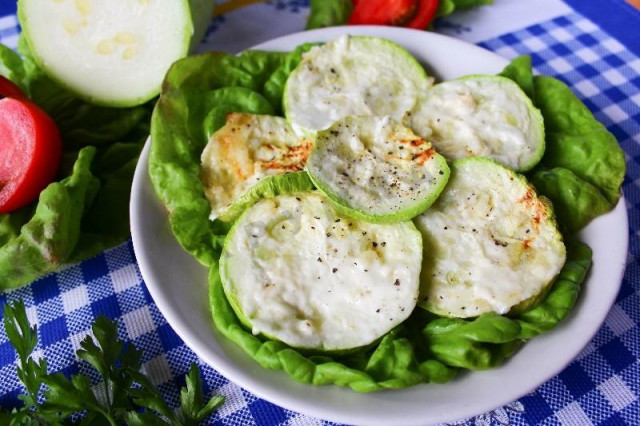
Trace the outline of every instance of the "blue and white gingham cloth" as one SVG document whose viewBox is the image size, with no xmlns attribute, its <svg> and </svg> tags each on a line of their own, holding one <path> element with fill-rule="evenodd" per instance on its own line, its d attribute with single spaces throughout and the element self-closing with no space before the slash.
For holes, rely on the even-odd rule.
<svg viewBox="0 0 640 426">
<path fill-rule="evenodd" d="M 485 41 L 481 45 L 507 58 L 529 53 L 537 72 L 564 80 L 618 139 L 627 156 L 628 172 L 623 187 L 626 198 L 630 227 L 630 251 L 621 291 L 603 326 L 592 341 L 566 369 L 530 394 L 505 407 L 463 422 L 468 425 L 640 425 L 640 248 L 638 236 L 640 229 L 640 58 L 578 12 L 566 15 Z M 177 405 L 183 377 L 192 361 L 196 361 L 203 372 L 206 392 L 227 396 L 226 402 L 212 417 L 212 424 L 237 425 L 322 425 L 328 422 L 286 410 L 260 399 L 227 380 L 213 369 L 199 361 L 168 325 L 151 298 L 142 279 L 129 241 L 94 258 L 51 274 L 26 287 L 0 295 L 0 303 L 21 298 L 25 300 L 30 320 L 39 326 L 40 339 L 35 353 L 49 359 L 51 369 L 69 374 L 79 372 L 95 375 L 86 364 L 77 360 L 75 353 L 97 315 L 102 314 L 118 320 L 120 337 L 131 341 L 144 351 L 144 369 L 173 405 Z M 24 391 L 15 373 L 16 356 L 0 324 L 0 405 L 7 408 L 20 404 L 16 396 Z M 18 31 L 15 16 L 0 18 L 0 41 L 14 46 Z M 305 12 L 308 1 L 268 3 L 283 14 Z M 225 25 L 225 18 L 217 18 L 210 30 L 214 32 Z"/>
</svg>

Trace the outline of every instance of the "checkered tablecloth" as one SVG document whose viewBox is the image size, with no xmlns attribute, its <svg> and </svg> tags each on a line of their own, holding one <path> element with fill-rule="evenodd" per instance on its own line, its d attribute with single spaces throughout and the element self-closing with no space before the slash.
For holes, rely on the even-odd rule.
<svg viewBox="0 0 640 426">
<path fill-rule="evenodd" d="M 507 406 L 466 421 L 470 425 L 508 424 L 519 425 L 640 425 L 640 249 L 638 235 L 640 227 L 640 59 L 635 48 L 612 36 L 596 23 L 597 19 L 570 10 L 558 16 L 481 41 L 480 45 L 509 59 L 524 53 L 531 55 L 536 71 L 565 81 L 618 139 L 627 156 L 628 173 L 623 186 L 629 218 L 630 245 L 627 268 L 620 293 L 604 324 L 592 341 L 566 369 L 530 394 Z M 118 320 L 120 336 L 131 341 L 144 351 L 144 368 L 172 404 L 177 404 L 179 387 L 192 361 L 196 361 L 204 374 L 206 391 L 227 396 L 226 402 L 211 419 L 212 424 L 239 425 L 319 425 L 327 422 L 283 409 L 258 398 L 225 379 L 212 368 L 200 362 L 168 325 L 151 298 L 142 279 L 129 241 L 92 259 L 67 267 L 28 286 L 0 295 L 0 303 L 21 298 L 25 300 L 30 320 L 39 326 L 40 340 L 36 353 L 49 359 L 49 368 L 69 373 L 81 372 L 89 374 L 91 369 L 76 359 L 75 353 L 95 317 L 102 314 Z M 308 10 L 308 1 L 273 1 L 251 8 L 262 8 L 253 13 L 248 8 L 244 17 L 238 12 L 213 20 L 207 36 L 206 46 L 222 44 L 236 25 L 254 26 L 251 16 L 283 23 L 278 29 L 285 33 L 302 29 L 305 14 Z M 17 396 L 23 391 L 15 372 L 16 356 L 4 332 L 0 329 L 0 406 L 11 407 L 18 404 Z M 19 33 L 18 24 L 9 0 L 2 0 L 0 14 L 10 14 L 0 19 L 0 42 L 14 46 Z M 453 21 L 443 21 L 436 27 L 448 33 L 455 29 L 464 32 L 466 27 Z M 637 33 L 640 22 L 639 11 L 636 25 L 628 30 Z M 254 34 L 259 40 L 263 34 Z"/>
</svg>

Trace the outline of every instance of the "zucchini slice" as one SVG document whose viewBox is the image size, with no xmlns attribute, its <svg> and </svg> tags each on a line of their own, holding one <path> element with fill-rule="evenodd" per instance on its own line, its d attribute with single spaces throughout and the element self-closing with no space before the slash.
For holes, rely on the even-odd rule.
<svg viewBox="0 0 640 426">
<path fill-rule="evenodd" d="M 489 159 L 476 157 L 453 161 L 451 177 L 444 191 L 431 208 L 415 219 L 416 226 L 422 232 L 425 253 L 421 275 L 420 306 L 437 314 L 450 317 L 473 317 L 491 311 L 503 314 L 527 309 L 543 296 L 565 263 L 566 251 L 549 201 L 536 195 L 534 188 L 521 176 Z"/>
<path fill-rule="evenodd" d="M 390 41 L 381 38 L 343 36 L 320 46 L 315 47 L 303 55 L 302 61 L 290 75 L 286 83 L 283 100 L 285 113 L 297 133 L 309 136 L 320 130 L 325 129 L 335 121 L 349 115 L 388 115 L 400 120 L 416 103 L 418 94 L 430 87 L 432 80 L 428 78 L 424 69 L 410 53 L 402 47 Z"/>
<path fill-rule="evenodd" d="M 157 95 L 166 71 L 173 62 L 187 55 L 190 49 L 200 41 L 210 20 L 214 0 L 174 0 L 170 1 L 146 0 L 18 0 L 18 11 L 23 33 L 38 65 L 60 84 L 87 101 L 98 105 L 121 107 L 141 104 Z"/>
<path fill-rule="evenodd" d="M 213 133 L 201 156 L 201 178 L 206 196 L 212 206 L 211 220 L 219 218 L 224 221 L 232 221 L 244 209 L 242 204 L 243 196 L 267 177 L 303 170 L 313 143 L 297 136 L 284 118 L 274 116 L 239 113 L 232 113 L 227 116 L 225 125 Z"/>
<path fill-rule="evenodd" d="M 375 341 L 407 318 L 414 308 L 417 300 L 422 253 L 421 236 L 412 222 L 389 225 L 378 225 L 351 219 L 337 212 L 323 194 L 317 191 L 308 191 L 262 199 L 244 212 L 236 222 L 226 239 L 220 262 L 220 272 L 225 294 L 240 320 L 256 334 L 279 340 L 293 347 L 325 351 L 342 351 L 367 345 Z"/>
<path fill-rule="evenodd" d="M 307 165 L 307 170 L 315 185 L 329 196 L 343 213 L 361 219 L 377 223 L 397 222 L 411 219 L 425 210 L 433 203 L 443 189 L 449 176 L 449 169 L 445 159 L 436 152 L 428 141 L 416 136 L 409 128 L 389 117 L 351 116 L 338 121 L 326 130 L 319 132 Z"/>
<path fill-rule="evenodd" d="M 440 83 L 423 93 L 415 108 L 408 115 L 407 123 L 416 133 L 431 140 L 437 150 L 449 160 L 472 156 L 482 156 L 491 158 L 504 165 L 518 171 L 526 171 L 535 166 L 541 159 L 545 149 L 544 123 L 540 112 L 516 83 L 506 77 L 485 75 L 473 75 L 454 80 Z"/>
</svg>

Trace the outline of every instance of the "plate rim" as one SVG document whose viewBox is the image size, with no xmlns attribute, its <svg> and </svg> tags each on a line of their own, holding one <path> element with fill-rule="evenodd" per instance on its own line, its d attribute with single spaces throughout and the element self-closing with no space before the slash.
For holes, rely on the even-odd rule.
<svg viewBox="0 0 640 426">
<path fill-rule="evenodd" d="M 250 380 L 246 380 L 246 375 L 236 371 L 234 362 L 219 358 L 203 347 L 191 329 L 185 327 L 179 315 L 172 306 L 172 302 L 157 283 L 157 278 L 147 254 L 142 230 L 144 218 L 139 217 L 145 189 L 155 195 L 154 188 L 144 188 L 145 182 L 149 186 L 148 165 L 149 138 L 146 143 L 135 171 L 132 187 L 130 207 L 131 229 L 134 250 L 143 280 L 159 310 L 172 328 L 189 348 L 200 358 L 225 377 L 259 397 L 282 407 L 312 416 L 339 422 L 365 424 L 386 424 L 391 418 L 373 418 L 366 413 L 328 412 L 326 407 L 315 406 L 311 404 L 301 404 L 295 399 L 278 396 L 269 389 Z M 394 424 L 422 424 L 426 421 L 431 422 L 455 421 L 492 410 L 522 397 L 556 375 L 569 364 L 592 339 L 600 328 L 613 304 L 621 286 L 626 264 L 625 254 L 621 267 L 617 268 L 615 291 L 603 304 L 605 314 L 590 325 L 588 333 L 583 334 L 579 348 L 575 347 L 570 356 L 550 369 L 524 391 L 520 391 L 508 398 L 503 397 L 489 404 L 479 412 L 475 409 L 469 410 L 468 406 L 474 406 L 471 401 L 464 401 L 468 408 L 448 417 L 416 418 L 409 415 L 400 422 L 395 417 Z M 455 45 L 481 50 L 495 57 L 505 63 L 509 62 L 492 52 L 475 45 L 450 37 L 433 33 L 397 28 L 373 26 L 361 27 L 337 27 L 300 32 L 281 37 L 256 45 L 250 49 L 277 50 L 273 46 L 289 43 L 293 40 L 318 37 L 328 39 L 336 35 L 345 33 L 371 35 L 382 33 L 389 34 L 399 34 L 403 37 L 431 38 Z M 616 215 L 620 229 L 624 229 L 623 252 L 628 254 L 628 220 L 624 195 L 614 210 L 604 216 Z M 391 392 L 401 395 L 401 389 L 370 394 L 384 397 Z M 566 318 L 558 328 L 563 330 L 570 319 Z M 317 387 L 297 384 L 304 389 L 317 389 Z M 210 329 L 216 333 L 209 314 Z M 169 216 L 163 211 L 167 224 Z M 322 388 L 344 389 L 335 386 Z M 582 289 L 579 296 L 582 300 L 584 291 Z M 259 370 L 263 369 L 252 360 Z M 574 316 L 577 306 L 570 315 Z M 544 339 L 545 335 L 535 338 Z M 293 382 L 287 375 L 286 380 Z M 429 384 L 424 386 L 441 386 Z M 589 279 L 590 275 L 585 280 L 585 284 Z M 305 41 L 295 41 L 299 44 Z M 497 371 L 493 369 L 487 373 Z M 157 203 L 161 205 L 156 196 Z"/>
</svg>

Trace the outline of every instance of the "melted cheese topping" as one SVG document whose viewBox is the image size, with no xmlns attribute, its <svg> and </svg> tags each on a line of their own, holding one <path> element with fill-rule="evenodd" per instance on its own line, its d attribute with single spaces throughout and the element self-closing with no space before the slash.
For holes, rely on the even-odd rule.
<svg viewBox="0 0 640 426">
<path fill-rule="evenodd" d="M 351 219 L 341 215 L 333 209 L 328 199 L 318 192 L 300 193 L 261 200 L 242 215 L 227 238 L 221 260 L 221 275 L 226 294 L 239 316 L 249 322 L 255 334 L 262 333 L 296 347 L 330 350 L 359 347 L 373 342 L 407 318 L 416 305 L 422 252 L 420 234 L 411 222 L 389 225 L 378 225 Z"/>
<path fill-rule="evenodd" d="M 544 150 L 544 129 L 541 115 L 517 84 L 506 78 L 493 76 L 470 76 L 462 79 L 440 83 L 424 93 L 416 107 L 408 116 L 408 124 L 421 136 L 430 138 L 437 150 L 449 160 L 472 156 L 482 156 L 491 158 L 504 165 L 516 170 L 528 170 L 540 160 Z"/>
<path fill-rule="evenodd" d="M 429 142 L 415 135 L 411 130 L 389 117 L 358 116 L 345 118 L 335 123 L 328 129 L 319 133 L 306 169 L 318 187 L 340 204 L 364 214 L 369 221 L 386 217 L 407 220 L 422 212 L 431 204 L 442 190 L 448 178 L 449 170 L 445 160 L 437 154 Z"/>
<path fill-rule="evenodd" d="M 532 186 L 512 171 L 486 159 L 470 158 L 452 163 L 452 174 L 445 191 L 431 208 L 416 218 L 415 223 L 423 235 L 425 256 L 421 276 L 420 303 L 427 309 L 442 315 L 456 317 L 473 317 L 491 311 L 506 314 L 513 306 L 536 297 L 548 287 L 564 265 L 566 254 L 561 236 L 551 215 L 551 207 L 536 195 Z"/>
<path fill-rule="evenodd" d="M 257 183 L 266 177 L 294 171 L 302 170 L 313 145 L 311 141 L 297 137 L 285 120 L 280 117 L 233 113 L 228 115 L 226 124 L 212 135 L 201 156 L 201 177 L 205 190 L 205 194 L 212 207 L 211 219 L 218 217 L 225 219 L 225 213 L 235 201 Z"/>
<path fill-rule="evenodd" d="M 388 115 L 400 120 L 405 112 L 413 108 L 417 100 L 418 93 L 428 88 L 431 84 L 420 64 L 402 47 L 387 40 L 369 37 L 358 37 L 342 36 L 319 47 L 315 47 L 305 54 L 302 61 L 289 77 L 285 88 L 284 101 L 286 115 L 297 133 L 308 135 L 320 130 L 325 129 L 335 121 L 349 115 Z"/>
</svg>

